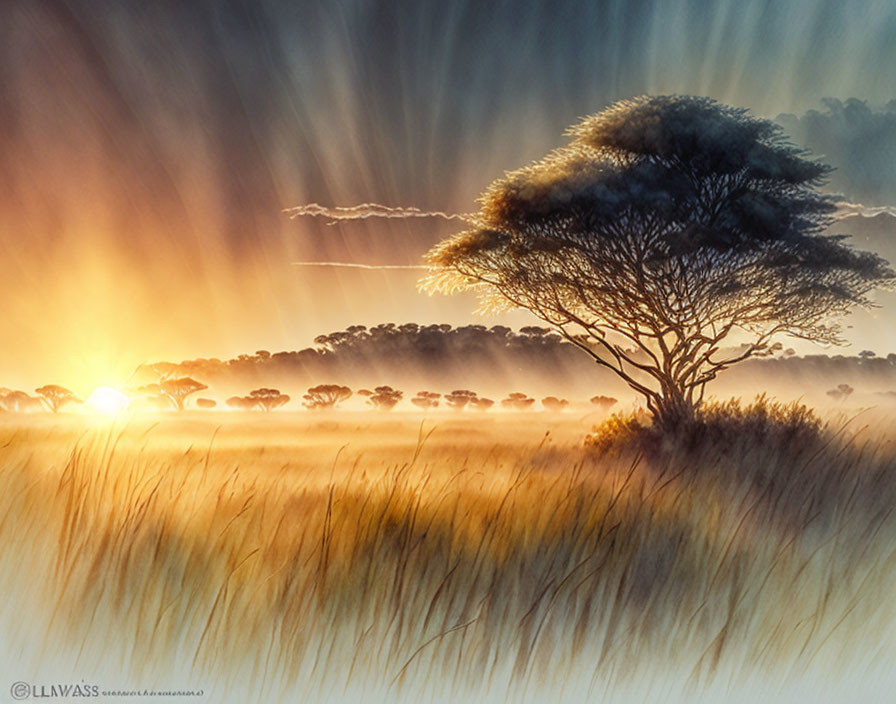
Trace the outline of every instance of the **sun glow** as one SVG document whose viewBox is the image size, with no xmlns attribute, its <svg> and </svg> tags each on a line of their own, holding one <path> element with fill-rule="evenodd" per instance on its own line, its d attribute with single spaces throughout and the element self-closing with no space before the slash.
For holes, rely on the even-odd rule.
<svg viewBox="0 0 896 704">
<path fill-rule="evenodd" d="M 94 412 L 104 414 L 115 414 L 120 413 L 127 409 L 130 404 L 131 400 L 127 395 L 115 388 L 106 386 L 100 386 L 94 390 L 86 400 L 85 405 Z"/>
</svg>

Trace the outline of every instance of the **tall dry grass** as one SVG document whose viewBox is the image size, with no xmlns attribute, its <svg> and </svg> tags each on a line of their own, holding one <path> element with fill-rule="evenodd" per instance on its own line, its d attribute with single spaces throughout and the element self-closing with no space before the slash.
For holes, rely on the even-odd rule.
<svg viewBox="0 0 896 704">
<path fill-rule="evenodd" d="M 674 673 L 695 693 L 722 676 L 731 684 L 756 676 L 796 677 L 820 665 L 831 674 L 878 653 L 891 634 L 896 524 L 896 455 L 891 444 L 828 428 L 787 447 L 743 435 L 724 443 L 651 452 L 594 452 L 583 445 L 579 423 L 535 418 L 451 420 L 434 427 L 417 419 L 312 419 L 287 416 L 263 425 L 198 418 L 188 428 L 138 421 L 112 427 L 91 427 L 76 419 L 33 427 L 0 426 L 0 582 L 19 620 L 7 618 L 7 643 L 37 670 L 42 662 L 67 660 L 75 672 L 113 672 L 124 682 L 158 681 L 175 672 L 216 692 L 212 701 L 319 701 L 361 699 L 543 701 L 546 691 L 558 702 L 600 696 Z"/>
</svg>

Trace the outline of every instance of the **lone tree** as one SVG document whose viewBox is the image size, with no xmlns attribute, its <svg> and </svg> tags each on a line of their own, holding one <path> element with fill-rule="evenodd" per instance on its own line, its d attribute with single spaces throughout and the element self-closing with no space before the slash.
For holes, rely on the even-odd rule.
<svg viewBox="0 0 896 704">
<path fill-rule="evenodd" d="M 479 291 L 485 310 L 527 309 L 643 395 L 656 424 L 670 429 L 693 420 L 707 384 L 727 367 L 769 349 L 773 337 L 784 334 L 824 344 L 842 344 L 837 319 L 856 306 L 871 307 L 870 291 L 894 283 L 894 272 L 880 256 L 848 247 L 842 236 L 820 234 L 833 222 L 834 199 L 817 191 L 830 170 L 787 141 L 776 124 L 704 97 L 646 96 L 619 102 L 569 128 L 570 144 L 492 183 L 480 197 L 480 211 L 468 219 L 472 226 L 440 242 L 426 256 L 433 270 L 420 284 L 428 292 Z"/>
<path fill-rule="evenodd" d="M 58 385 L 46 385 L 39 388 L 35 389 L 35 393 L 40 397 L 42 402 L 46 408 L 54 413 L 58 413 L 65 404 L 81 402 L 73 391 Z"/>
</svg>

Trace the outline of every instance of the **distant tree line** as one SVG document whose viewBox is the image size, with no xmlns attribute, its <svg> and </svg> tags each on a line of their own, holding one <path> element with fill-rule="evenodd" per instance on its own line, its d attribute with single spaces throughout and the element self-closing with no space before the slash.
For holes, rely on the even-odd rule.
<svg viewBox="0 0 896 704">
<path fill-rule="evenodd" d="M 320 384 L 308 388 L 301 401 L 302 406 L 313 411 L 333 410 L 356 394 L 366 399 L 366 404 L 379 411 L 391 411 L 404 397 L 404 392 L 387 385 L 353 391 L 350 387 L 338 384 Z M 183 411 L 188 408 L 190 396 L 208 388 L 205 384 L 190 377 L 180 377 L 138 387 L 132 391 L 132 399 L 139 402 L 137 408 L 160 411 Z M 0 411 L 15 412 L 27 412 L 44 409 L 56 413 L 66 404 L 83 402 L 71 391 L 61 386 L 49 385 L 36 390 L 37 396 L 0 387 Z M 458 412 L 466 410 L 487 411 L 497 403 L 468 389 L 457 389 L 446 393 L 422 390 L 409 400 L 411 404 L 422 411 L 442 407 Z M 236 410 L 249 411 L 255 410 L 269 412 L 287 405 L 292 398 L 275 388 L 265 387 L 251 390 L 247 395 L 230 397 L 225 402 L 226 407 Z M 522 411 L 534 409 L 537 399 L 521 392 L 512 392 L 499 403 L 503 409 Z M 570 406 L 570 401 L 553 396 L 541 399 L 541 409 L 550 412 L 561 412 Z M 604 413 L 617 403 L 617 399 L 607 396 L 595 396 L 589 401 Z M 202 411 L 218 408 L 218 401 L 200 396 L 191 404 Z"/>
<path fill-rule="evenodd" d="M 528 376 L 536 370 L 545 383 L 576 373 L 583 363 L 577 350 L 544 327 L 528 326 L 515 332 L 510 327 L 474 325 L 455 327 L 445 324 L 419 325 L 411 322 L 399 325 L 389 323 L 370 327 L 358 325 L 314 338 L 315 346 L 297 351 L 272 352 L 263 350 L 229 359 L 201 358 L 175 363 L 166 362 L 142 365 L 134 375 L 144 383 L 151 383 L 160 377 L 190 377 L 216 387 L 242 388 L 256 384 L 312 385 L 318 379 L 339 378 L 360 384 L 373 368 L 384 376 L 427 383 L 450 384 L 452 379 L 460 383 L 472 383 L 479 375 L 497 379 L 505 368 Z"/>
<path fill-rule="evenodd" d="M 626 390 L 610 373 L 596 372 L 589 357 L 545 327 L 527 326 L 515 331 L 505 326 L 472 325 L 455 327 L 445 324 L 424 325 L 387 323 L 371 327 L 356 325 L 315 338 L 315 346 L 297 351 L 270 352 L 265 349 L 231 359 L 201 358 L 175 363 L 165 362 L 140 366 L 134 375 L 145 384 L 156 383 L 159 378 L 193 378 L 215 388 L 241 393 L 239 389 L 285 385 L 291 388 L 311 387 L 323 379 L 339 379 L 360 386 L 375 372 L 377 376 L 398 379 L 402 385 L 459 387 L 490 382 L 489 390 L 513 385 L 515 379 L 537 380 L 542 387 L 569 394 L 581 388 L 584 377 L 598 390 L 603 388 L 616 395 Z M 863 381 L 896 385 L 896 354 L 880 356 L 867 349 L 853 356 L 816 354 L 799 356 L 792 349 L 773 344 L 763 358 L 749 360 L 727 371 L 718 381 L 720 394 L 748 383 L 755 384 L 758 374 L 764 387 L 774 387 L 776 381 L 800 384 L 816 389 L 822 379 L 857 385 Z M 409 398 L 415 406 L 425 407 L 426 399 Z M 627 351 L 634 360 L 640 359 L 634 350 Z"/>
<path fill-rule="evenodd" d="M 441 408 L 484 411 L 498 404 L 503 409 L 522 410 L 538 406 L 539 399 L 525 395 L 490 398 L 498 387 L 512 388 L 515 379 L 526 379 L 554 392 L 540 399 L 543 409 L 562 412 L 570 403 L 560 395 L 578 392 L 587 373 L 591 384 L 605 391 L 590 400 L 601 411 L 612 407 L 621 389 L 609 373 L 596 384 L 592 362 L 572 345 L 544 327 L 528 326 L 515 331 L 505 326 L 386 324 L 369 327 L 358 325 L 315 338 L 315 347 L 299 351 L 271 353 L 265 350 L 228 360 L 197 359 L 176 363 L 165 362 L 142 365 L 135 373 L 130 391 L 135 407 L 152 410 L 211 409 L 222 405 L 233 409 L 271 411 L 296 402 L 277 387 L 308 388 L 297 403 L 311 410 L 336 408 L 354 393 L 345 383 L 361 387 L 357 392 L 372 409 L 387 410 L 406 403 L 422 410 Z M 771 388 L 777 379 L 801 391 L 830 389 L 827 398 L 842 402 L 849 398 L 854 388 L 896 386 L 896 354 L 880 356 L 867 349 L 854 356 L 801 355 L 777 345 L 765 358 L 750 360 L 724 374 L 721 388 L 736 393 L 747 384 Z M 0 387 L 0 412 L 60 411 L 76 407 L 82 400 L 67 387 L 49 384 L 29 392 Z M 363 387 L 363 380 L 375 375 L 399 380 L 402 386 L 454 388 L 448 393 L 422 390 L 412 395 L 390 386 Z M 481 382 L 474 379 L 487 379 L 488 393 L 483 395 L 468 388 Z M 226 400 L 220 401 L 198 395 L 211 387 Z M 319 384 L 320 379 L 341 379 L 341 384 Z M 888 399 L 896 394 L 881 390 Z"/>
</svg>

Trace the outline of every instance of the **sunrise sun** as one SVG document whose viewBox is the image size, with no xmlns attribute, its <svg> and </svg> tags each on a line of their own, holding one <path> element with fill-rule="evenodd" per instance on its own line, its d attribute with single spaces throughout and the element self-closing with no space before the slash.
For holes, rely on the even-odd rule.
<svg viewBox="0 0 896 704">
<path fill-rule="evenodd" d="M 127 395 L 117 389 L 107 386 L 100 386 L 94 390 L 86 400 L 85 405 L 91 410 L 96 413 L 105 414 L 115 414 L 120 413 L 127 409 L 131 401 Z"/>
</svg>

